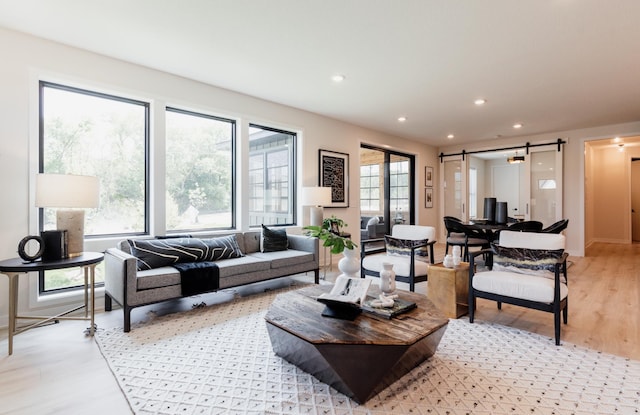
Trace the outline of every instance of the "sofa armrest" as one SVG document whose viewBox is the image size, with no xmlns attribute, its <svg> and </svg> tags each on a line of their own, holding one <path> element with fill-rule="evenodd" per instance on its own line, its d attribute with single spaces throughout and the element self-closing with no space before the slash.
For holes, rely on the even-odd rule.
<svg viewBox="0 0 640 415">
<path fill-rule="evenodd" d="M 133 290 L 135 293 L 137 286 L 137 266 L 135 257 L 117 248 L 108 248 L 105 252 L 105 289 L 109 296 L 122 306 L 126 305 L 127 290 Z"/>
</svg>

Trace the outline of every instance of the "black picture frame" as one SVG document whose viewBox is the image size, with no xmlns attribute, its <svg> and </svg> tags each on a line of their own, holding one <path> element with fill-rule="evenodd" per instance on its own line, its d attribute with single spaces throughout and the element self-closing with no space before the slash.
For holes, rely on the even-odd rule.
<svg viewBox="0 0 640 415">
<path fill-rule="evenodd" d="M 433 188 L 425 188 L 425 208 L 433 208 Z"/>
<path fill-rule="evenodd" d="M 323 187 L 331 187 L 331 204 L 324 207 L 349 207 L 349 154 L 321 149 L 319 151 L 319 185 Z"/>
<path fill-rule="evenodd" d="M 433 174 L 434 172 L 433 167 L 429 166 L 425 166 L 425 187 L 433 187 Z"/>
</svg>

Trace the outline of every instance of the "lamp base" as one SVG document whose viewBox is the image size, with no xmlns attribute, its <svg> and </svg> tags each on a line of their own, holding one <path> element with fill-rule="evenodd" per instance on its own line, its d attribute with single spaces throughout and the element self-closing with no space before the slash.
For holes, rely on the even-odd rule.
<svg viewBox="0 0 640 415">
<path fill-rule="evenodd" d="M 63 210 L 59 209 L 56 214 L 57 226 L 57 230 L 66 230 L 68 237 L 68 257 L 74 257 L 82 255 L 84 248 L 84 210 Z"/>
<path fill-rule="evenodd" d="M 313 206 L 311 207 L 310 208 L 310 225 L 313 226 L 317 226 L 321 227 L 323 222 L 323 207 L 321 206 Z"/>
</svg>

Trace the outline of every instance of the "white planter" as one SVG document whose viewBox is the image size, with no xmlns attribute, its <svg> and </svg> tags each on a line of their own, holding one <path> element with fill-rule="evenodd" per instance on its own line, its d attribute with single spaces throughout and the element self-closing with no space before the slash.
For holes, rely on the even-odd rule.
<svg viewBox="0 0 640 415">
<path fill-rule="evenodd" d="M 343 258 L 340 259 L 338 263 L 338 267 L 341 272 L 348 277 L 357 277 L 356 273 L 357 274 L 360 270 L 360 264 L 359 251 L 355 249 L 349 249 L 345 248 L 343 251 Z"/>
</svg>

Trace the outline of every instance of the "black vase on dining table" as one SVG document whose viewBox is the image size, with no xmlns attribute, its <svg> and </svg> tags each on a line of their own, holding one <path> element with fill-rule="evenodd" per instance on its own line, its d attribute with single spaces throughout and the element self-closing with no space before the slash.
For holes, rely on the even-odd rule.
<svg viewBox="0 0 640 415">
<path fill-rule="evenodd" d="M 487 221 L 491 222 L 495 222 L 496 204 L 496 198 L 485 198 L 484 201 L 484 217 Z"/>
<path fill-rule="evenodd" d="M 508 213 L 507 206 L 507 202 L 497 202 L 496 204 L 495 217 L 495 222 L 498 224 L 506 224 L 507 222 Z"/>
</svg>

